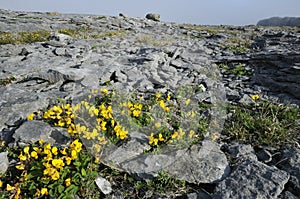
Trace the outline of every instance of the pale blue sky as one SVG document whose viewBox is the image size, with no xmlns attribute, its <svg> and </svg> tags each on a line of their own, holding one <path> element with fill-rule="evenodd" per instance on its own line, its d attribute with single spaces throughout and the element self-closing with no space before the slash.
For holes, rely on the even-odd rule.
<svg viewBox="0 0 300 199">
<path fill-rule="evenodd" d="M 141 0 L 59 0 L 0 0 L 0 8 L 21 11 L 54 11 L 64 13 L 78 13 L 104 15 L 110 15 L 117 16 L 120 12 L 132 17 L 144 17 L 146 13 L 152 12 L 161 14 L 161 20 L 171 22 L 215 25 L 223 24 L 234 25 L 241 25 L 256 24 L 258 20 L 274 16 L 296 16 L 300 17 L 300 0 L 188 0 L 184 1 L 172 0 L 149 0 L 147 1 Z"/>
</svg>

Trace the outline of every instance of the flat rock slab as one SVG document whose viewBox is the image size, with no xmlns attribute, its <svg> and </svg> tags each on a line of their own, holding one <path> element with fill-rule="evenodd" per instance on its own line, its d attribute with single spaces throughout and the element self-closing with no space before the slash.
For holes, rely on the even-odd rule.
<svg viewBox="0 0 300 199">
<path fill-rule="evenodd" d="M 292 186 L 293 191 L 299 194 L 300 196 L 300 149 L 295 148 L 293 149 L 288 149 L 284 150 L 280 161 L 280 164 L 277 166 L 281 169 L 289 173 L 291 176 L 289 181 Z"/>
<path fill-rule="evenodd" d="M 24 122 L 15 132 L 13 136 L 13 137 L 19 144 L 20 145 L 26 145 L 35 143 L 40 140 L 43 140 L 48 143 L 55 144 L 53 143 L 62 145 L 67 143 L 70 139 L 70 136 L 64 129 L 56 127 L 52 127 L 47 123 L 40 121 L 35 120 L 31 120 Z"/>
<path fill-rule="evenodd" d="M 271 167 L 259 162 L 248 160 L 246 160 L 235 169 L 230 175 L 230 176 L 220 183 L 219 183 L 217 187 L 213 198 L 216 199 L 234 199 L 263 198 L 267 199 L 272 198 L 277 198 L 283 190 L 285 185 L 288 181 L 290 176 L 287 172 L 280 170 L 275 167 Z"/>
<path fill-rule="evenodd" d="M 112 155 L 105 157 L 104 161 L 106 161 L 118 168 L 145 180 L 150 180 L 159 174 L 159 172 L 164 171 L 173 176 L 181 180 L 185 180 L 188 182 L 197 184 L 200 183 L 214 183 L 219 181 L 228 175 L 230 170 L 225 154 L 221 151 L 219 146 L 215 143 L 207 140 L 202 142 L 201 144 L 193 145 L 191 148 L 174 150 L 160 154 L 155 155 L 151 154 L 143 154 L 142 151 L 138 155 L 132 151 L 125 153 L 124 148 L 122 154 L 120 149 L 116 149 L 122 158 L 114 159 L 116 153 L 109 153 Z M 141 143 L 136 142 L 137 146 L 141 146 Z M 136 148 L 131 145 L 131 149 Z"/>
</svg>

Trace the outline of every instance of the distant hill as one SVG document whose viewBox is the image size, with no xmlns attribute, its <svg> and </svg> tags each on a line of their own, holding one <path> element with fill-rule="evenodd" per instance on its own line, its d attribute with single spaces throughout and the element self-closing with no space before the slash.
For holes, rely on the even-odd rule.
<svg viewBox="0 0 300 199">
<path fill-rule="evenodd" d="M 256 24 L 259 26 L 296 26 L 300 27 L 300 17 L 283 17 L 285 18 L 277 17 L 272 17 L 270 18 L 261 20 Z"/>
</svg>

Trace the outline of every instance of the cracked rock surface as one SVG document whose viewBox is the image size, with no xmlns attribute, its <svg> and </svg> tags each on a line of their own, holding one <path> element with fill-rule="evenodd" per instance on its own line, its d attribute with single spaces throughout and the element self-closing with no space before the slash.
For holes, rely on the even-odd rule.
<svg viewBox="0 0 300 199">
<path fill-rule="evenodd" d="M 44 110 L 58 98 L 75 101 L 86 95 L 90 89 L 97 89 L 101 86 L 109 89 L 116 88 L 127 92 L 134 91 L 143 94 L 160 92 L 175 91 L 181 86 L 192 85 L 205 85 L 205 91 L 196 98 L 215 104 L 220 101 L 234 104 L 240 102 L 251 102 L 251 94 L 259 94 L 263 100 L 273 99 L 289 104 L 300 105 L 300 30 L 280 29 L 256 26 L 234 27 L 226 26 L 214 27 L 215 33 L 206 26 L 197 26 L 186 24 L 177 24 L 139 18 L 87 15 L 70 15 L 61 14 L 53 16 L 46 13 L 31 13 L 0 10 L 0 31 L 14 33 L 41 30 L 51 31 L 51 35 L 46 41 L 27 44 L 13 44 L 0 45 L 0 82 L 10 81 L 0 85 L 0 138 L 14 144 L 21 146 L 32 143 L 40 139 L 59 145 L 67 144 L 70 138 L 65 129 L 53 127 L 43 121 L 26 121 L 26 116 L 35 111 Z M 174 177 L 192 184 L 204 184 L 210 188 L 204 193 L 198 190 L 183 197 L 190 198 L 247 198 L 300 198 L 300 157 L 299 148 L 286 146 L 275 158 L 275 153 L 261 150 L 259 154 L 252 146 L 236 143 L 218 143 L 206 140 L 183 149 L 171 150 L 165 153 L 146 155 L 142 152 L 147 149 L 147 137 L 139 132 L 129 132 L 131 139 L 122 145 L 106 149 L 103 162 L 142 180 L 150 180 L 163 170 Z M 233 67 L 240 64 L 251 75 L 239 77 L 224 69 L 217 66 L 223 64 Z M 85 36 L 79 37 L 58 33 L 63 29 L 80 29 Z M 6 168 L 8 164 L 6 154 L 1 153 L 0 157 L 1 167 Z M 215 108 L 216 119 L 224 121 Z M 240 48 L 248 39 L 247 50 Z M 114 198 L 114 191 L 110 192 L 108 198 Z"/>
</svg>

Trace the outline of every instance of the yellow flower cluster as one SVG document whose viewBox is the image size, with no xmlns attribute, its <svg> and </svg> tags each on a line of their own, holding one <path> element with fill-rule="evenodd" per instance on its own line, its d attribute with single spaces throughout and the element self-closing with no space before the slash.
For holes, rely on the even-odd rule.
<svg viewBox="0 0 300 199">
<path fill-rule="evenodd" d="M 74 114 L 72 110 L 72 108 L 70 104 L 65 104 L 67 105 L 56 105 L 51 108 L 45 112 L 43 118 L 46 119 L 51 119 L 55 121 L 54 125 L 61 127 L 67 127 L 72 124 L 72 119 L 74 118 Z"/>
<path fill-rule="evenodd" d="M 156 146 L 160 143 L 158 142 L 162 142 L 166 139 L 164 139 L 162 134 L 160 133 L 159 132 L 158 138 L 155 138 L 153 133 L 152 132 L 150 136 L 148 136 L 150 146 L 151 145 Z"/>
<path fill-rule="evenodd" d="M 122 140 L 128 137 L 127 135 L 128 133 L 119 123 L 115 122 L 113 115 L 113 110 L 111 104 L 111 99 L 109 99 L 110 95 L 108 90 L 103 88 L 98 90 L 94 89 L 90 90 L 92 94 L 96 94 L 99 93 L 103 95 L 106 100 L 104 100 L 99 104 L 95 103 L 91 104 L 87 101 L 83 101 L 73 106 L 69 104 L 63 105 L 56 105 L 51 108 L 45 112 L 43 118 L 47 121 L 57 126 L 63 127 L 67 128 L 68 133 L 76 138 L 80 137 L 89 141 L 93 141 L 93 147 L 96 152 L 100 152 L 101 146 L 107 144 L 107 136 L 114 136 Z M 133 110 L 135 115 L 138 115 L 138 110 L 143 107 L 140 105 L 136 104 L 132 107 L 137 110 Z M 33 113 L 28 116 L 28 119 L 34 119 L 34 115 Z M 88 99 L 92 99 L 92 95 L 91 94 Z"/>
<path fill-rule="evenodd" d="M 137 117 L 142 113 L 142 109 L 143 105 L 140 103 L 135 103 L 133 104 L 132 102 L 128 102 L 127 104 L 128 110 L 128 114 L 134 116 L 132 117 Z M 126 107 L 126 102 L 123 106 L 125 105 Z"/>
<path fill-rule="evenodd" d="M 162 98 L 162 94 L 158 93 L 154 96 L 156 96 L 156 100 L 161 108 L 167 112 L 170 112 L 170 108 L 167 106 L 165 102 Z M 171 97 L 168 93 L 167 98 L 167 102 L 170 101 Z"/>
<path fill-rule="evenodd" d="M 56 146 L 52 146 L 48 143 L 45 144 L 41 139 L 39 142 L 40 146 L 38 147 L 33 146 L 33 147 L 26 146 L 23 150 L 18 157 L 21 163 L 15 167 L 20 170 L 25 170 L 27 165 L 29 164 L 31 160 L 41 161 L 44 167 L 42 179 L 46 180 L 47 179 L 55 181 L 60 179 L 60 171 L 62 171 L 66 165 L 70 165 L 72 161 L 76 159 L 78 154 L 82 149 L 82 143 L 77 139 L 71 143 L 69 147 L 59 150 Z M 48 193 L 46 188 L 42 188 L 36 190 L 36 196 L 47 195 Z M 71 179 L 66 179 L 65 185 L 70 187 Z"/>
<path fill-rule="evenodd" d="M 9 184 L 6 185 L 6 190 L 12 193 L 14 199 L 18 199 L 21 193 L 20 184 L 18 183 L 16 183 L 12 186 Z"/>
<path fill-rule="evenodd" d="M 127 138 L 127 136 L 128 132 L 118 123 L 114 128 L 114 130 L 117 136 L 118 137 L 122 140 L 126 138 Z"/>
</svg>

